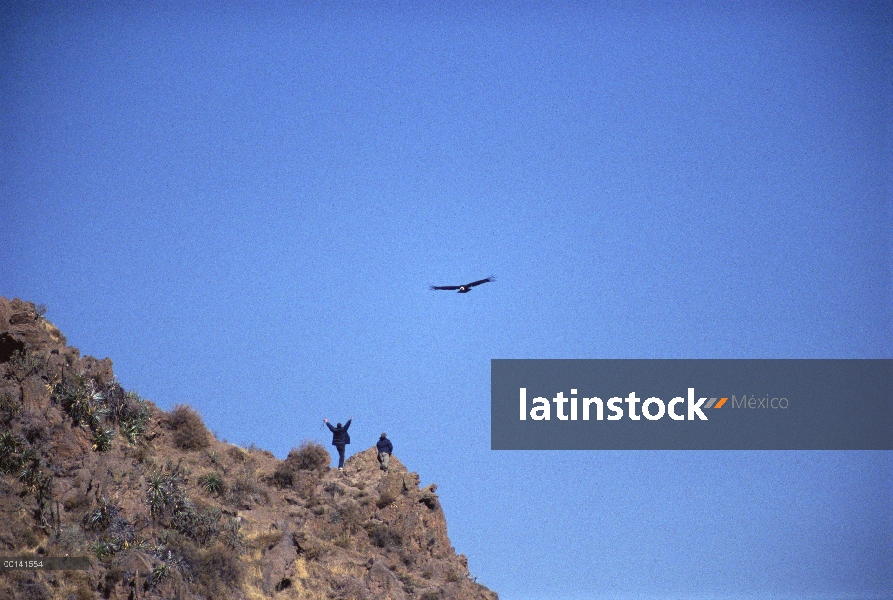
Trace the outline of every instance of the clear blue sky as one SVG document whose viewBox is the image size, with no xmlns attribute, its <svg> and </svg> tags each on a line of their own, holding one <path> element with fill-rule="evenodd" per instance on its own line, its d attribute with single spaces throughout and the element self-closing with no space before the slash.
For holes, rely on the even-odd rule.
<svg viewBox="0 0 893 600">
<path fill-rule="evenodd" d="M 439 488 L 453 543 L 478 578 L 506 600 L 681 597 L 888 598 L 893 585 L 893 452 L 496 452 L 489 450 L 491 358 L 893 358 L 893 6 L 888 2 L 740 2 L 722 9 L 709 2 L 584 3 L 388 2 L 197 3 L 189 10 L 164 2 L 3 4 L 0 10 L 0 294 L 47 304 L 51 319 L 84 354 L 112 358 L 120 382 L 167 409 L 180 402 L 194 406 L 220 438 L 270 449 L 280 458 L 303 440 L 331 441 L 321 421 L 353 419 L 351 452 L 366 449 L 386 430 L 401 460 Z M 459 284 L 491 275 L 498 279 L 465 295 L 428 291 L 429 284 Z"/>
</svg>

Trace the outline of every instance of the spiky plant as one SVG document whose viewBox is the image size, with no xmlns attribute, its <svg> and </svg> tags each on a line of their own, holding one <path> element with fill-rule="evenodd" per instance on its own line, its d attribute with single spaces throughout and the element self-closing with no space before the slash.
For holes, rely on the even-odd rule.
<svg viewBox="0 0 893 600">
<path fill-rule="evenodd" d="M 91 436 L 91 443 L 93 451 L 104 452 L 110 450 L 112 446 L 112 441 L 115 434 L 114 430 L 98 428 L 99 429 L 94 430 Z"/>
<path fill-rule="evenodd" d="M 154 568 L 148 580 L 149 587 L 154 587 L 164 579 L 168 577 L 170 573 L 170 570 L 166 562 L 162 562 Z"/>
<path fill-rule="evenodd" d="M 244 550 L 244 539 L 241 530 L 241 520 L 236 518 L 231 517 L 225 522 L 223 529 L 223 543 L 238 554 L 241 554 Z"/>
<path fill-rule="evenodd" d="M 116 553 L 121 549 L 120 544 L 115 540 L 102 539 L 95 542 L 91 545 L 91 549 L 99 560 L 104 561 Z"/>
<path fill-rule="evenodd" d="M 122 422 L 119 428 L 119 430 L 123 437 L 131 444 L 137 444 L 142 438 L 146 431 L 146 424 L 144 423 L 133 421 L 126 422 Z"/>
<path fill-rule="evenodd" d="M 210 494 L 220 494 L 224 492 L 225 486 L 223 479 L 219 474 L 215 472 L 204 474 L 199 480 L 200 485 Z"/>
<path fill-rule="evenodd" d="M 58 382 L 54 386 L 52 397 L 54 401 L 58 402 L 66 413 L 71 417 L 75 425 L 87 425 L 92 421 L 93 409 L 90 402 L 90 396 L 78 380 L 74 384 L 63 381 Z"/>
<path fill-rule="evenodd" d="M 36 481 L 33 487 L 33 491 L 38 504 L 38 509 L 41 518 L 47 506 L 47 501 L 51 500 L 53 495 L 52 491 L 53 481 L 53 475 L 41 472 Z"/>
<path fill-rule="evenodd" d="M 147 483 L 146 501 L 150 509 L 150 513 L 153 518 L 157 518 L 163 514 L 166 508 L 168 501 L 168 491 L 167 484 L 168 480 L 162 474 L 151 474 Z"/>
<path fill-rule="evenodd" d="M 23 350 L 15 350 L 7 362 L 8 377 L 21 383 L 29 376 L 39 373 L 46 369 L 46 356 L 41 354 L 36 354 Z"/>
<path fill-rule="evenodd" d="M 24 444 L 8 430 L 0 434 L 0 473 L 6 474 L 15 472 L 19 470 L 21 466 L 21 451 Z"/>
<path fill-rule="evenodd" d="M 150 416 L 149 413 L 149 408 L 146 401 L 133 392 L 128 392 L 128 399 L 127 410 L 119 413 L 119 423 L 121 424 L 122 432 L 131 444 L 137 443 L 141 440 L 148 430 Z"/>
<path fill-rule="evenodd" d="M 28 492 L 32 492 L 36 490 L 42 473 L 41 468 L 41 458 L 33 449 L 29 448 L 23 452 L 21 459 L 21 463 L 19 475 L 19 479 L 23 484 Z"/>
<path fill-rule="evenodd" d="M 0 395 L 0 421 L 7 425 L 21 412 L 22 404 L 16 401 L 8 394 L 6 393 Z"/>
<path fill-rule="evenodd" d="M 150 513 L 153 518 L 157 518 L 164 514 L 169 508 L 176 510 L 181 503 L 188 500 L 180 487 L 187 483 L 186 475 L 179 462 L 175 467 L 169 459 L 166 466 L 151 473 L 147 481 L 146 502 L 150 509 Z"/>
<path fill-rule="evenodd" d="M 112 518 L 118 515 L 119 509 L 109 502 L 104 497 L 100 499 L 98 507 L 84 518 L 84 523 L 88 529 L 95 531 L 103 531 L 110 525 Z"/>
<path fill-rule="evenodd" d="M 119 430 L 126 439 L 132 444 L 137 443 L 148 429 L 149 413 L 147 403 L 134 391 L 124 391 L 118 382 L 113 381 L 105 386 L 103 393 L 105 399 L 102 404 L 108 411 L 108 420 L 119 425 Z"/>
</svg>

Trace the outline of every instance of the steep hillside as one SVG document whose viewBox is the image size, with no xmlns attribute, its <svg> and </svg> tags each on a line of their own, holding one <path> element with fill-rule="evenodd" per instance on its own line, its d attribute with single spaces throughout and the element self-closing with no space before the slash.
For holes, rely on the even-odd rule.
<svg viewBox="0 0 893 600">
<path fill-rule="evenodd" d="M 88 556 L 90 569 L 75 571 L 0 571 L 0 599 L 173 598 L 433 599 L 497 599 L 496 594 L 477 584 L 469 574 L 465 557 L 455 553 L 447 536 L 446 521 L 433 485 L 419 489 L 419 476 L 393 457 L 389 474 L 379 470 L 374 447 L 349 458 L 343 472 L 331 469 L 328 449 L 309 442 L 296 449 L 282 462 L 265 450 L 235 446 L 215 440 L 195 411 L 183 405 L 167 413 L 117 384 L 110 361 L 81 356 L 33 303 L 0 298 L 0 556 Z"/>
</svg>

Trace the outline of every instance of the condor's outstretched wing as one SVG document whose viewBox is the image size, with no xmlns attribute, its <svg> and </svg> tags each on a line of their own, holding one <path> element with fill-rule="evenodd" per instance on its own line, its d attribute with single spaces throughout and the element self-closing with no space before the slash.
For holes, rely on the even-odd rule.
<svg viewBox="0 0 893 600">
<path fill-rule="evenodd" d="M 434 285 L 430 286 L 430 290 L 456 290 L 460 289 L 461 286 L 432 286 Z"/>
<path fill-rule="evenodd" d="M 470 288 L 481 284 L 493 281 L 493 277 L 488 277 L 488 278 L 480 280 L 467 284 L 464 287 Z M 459 289 L 457 288 L 452 288 L 455 289 Z"/>
</svg>

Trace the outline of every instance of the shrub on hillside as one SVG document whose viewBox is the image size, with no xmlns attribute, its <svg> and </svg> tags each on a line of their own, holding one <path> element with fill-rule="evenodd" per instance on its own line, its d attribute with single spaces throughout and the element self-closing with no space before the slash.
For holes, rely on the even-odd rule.
<svg viewBox="0 0 893 600">
<path fill-rule="evenodd" d="M 217 538 L 221 531 L 220 523 L 222 514 L 218 507 L 202 508 L 197 507 L 189 498 L 184 498 L 173 508 L 170 522 L 173 529 L 193 540 L 200 546 L 207 546 Z"/>
<path fill-rule="evenodd" d="M 105 405 L 108 412 L 108 419 L 113 423 L 118 425 L 120 433 L 132 444 L 139 442 L 148 430 L 149 418 L 149 409 L 147 403 L 137 393 L 125 391 L 115 380 L 106 385 L 103 394 L 105 398 Z"/>
<path fill-rule="evenodd" d="M 397 547 L 402 544 L 402 537 L 400 533 L 391 529 L 382 523 L 370 521 L 365 524 L 364 527 L 369 537 L 371 543 L 376 546 L 382 548 Z"/>
<path fill-rule="evenodd" d="M 0 422 L 8 426 L 17 415 L 21 412 L 22 404 L 10 396 L 6 393 L 0 395 Z"/>
<path fill-rule="evenodd" d="M 201 551 L 198 555 L 198 561 L 193 566 L 193 572 L 201 591 L 205 591 L 208 597 L 224 597 L 230 594 L 232 590 L 238 587 L 242 576 L 242 566 L 236 554 L 225 545 L 217 544 Z"/>
<path fill-rule="evenodd" d="M 269 498 L 266 491 L 258 482 L 258 478 L 253 466 L 247 465 L 242 468 L 240 473 L 236 474 L 235 478 L 228 486 L 225 497 L 227 503 L 247 509 L 253 505 L 258 503 L 267 502 Z"/>
<path fill-rule="evenodd" d="M 271 479 L 275 485 L 280 488 L 288 488 L 293 487 L 295 471 L 287 462 L 283 461 L 278 464 Z"/>
<path fill-rule="evenodd" d="M 163 417 L 163 423 L 166 428 L 172 431 L 174 444 L 179 448 L 185 450 L 198 450 L 210 446 L 211 436 L 200 416 L 195 410 L 185 405 L 179 405 Z"/>
<path fill-rule="evenodd" d="M 18 473 L 23 461 L 23 453 L 26 448 L 24 441 L 12 434 L 9 430 L 0 433 L 0 474 Z"/>
<path fill-rule="evenodd" d="M 294 477 L 293 487 L 303 499 L 308 501 L 308 507 L 312 507 L 313 503 L 315 502 L 317 486 L 319 479 L 316 473 L 304 471 L 296 473 Z"/>
<path fill-rule="evenodd" d="M 312 441 L 305 441 L 302 445 L 291 450 L 287 458 L 278 464 L 271 479 L 272 483 L 281 488 L 291 488 L 301 482 L 304 488 L 302 474 L 317 473 L 327 468 L 330 463 L 330 455 L 324 447 Z"/>
<path fill-rule="evenodd" d="M 149 507 L 151 516 L 156 519 L 166 514 L 169 510 L 174 509 L 188 499 L 183 488 L 187 483 L 188 472 L 179 463 L 175 466 L 169 459 L 166 466 L 149 474 L 146 489 L 146 503 Z"/>
<path fill-rule="evenodd" d="M 236 446 L 232 446 L 227 449 L 226 453 L 229 457 L 235 461 L 241 463 L 245 462 L 247 452 L 244 450 Z"/>
<path fill-rule="evenodd" d="M 347 500 L 336 508 L 331 518 L 332 523 L 340 523 L 348 533 L 353 534 L 362 529 L 363 517 L 363 512 L 357 503 L 351 500 Z"/>
<path fill-rule="evenodd" d="M 321 471 L 327 468 L 331 462 L 331 458 L 327 449 L 318 443 L 311 441 L 306 441 L 297 448 L 291 450 L 285 462 L 295 470 L 317 471 Z"/>
<path fill-rule="evenodd" d="M 397 495 L 393 492 L 388 490 L 384 490 L 381 494 L 376 502 L 376 506 L 380 509 L 383 509 L 393 503 L 397 500 Z"/>
</svg>

